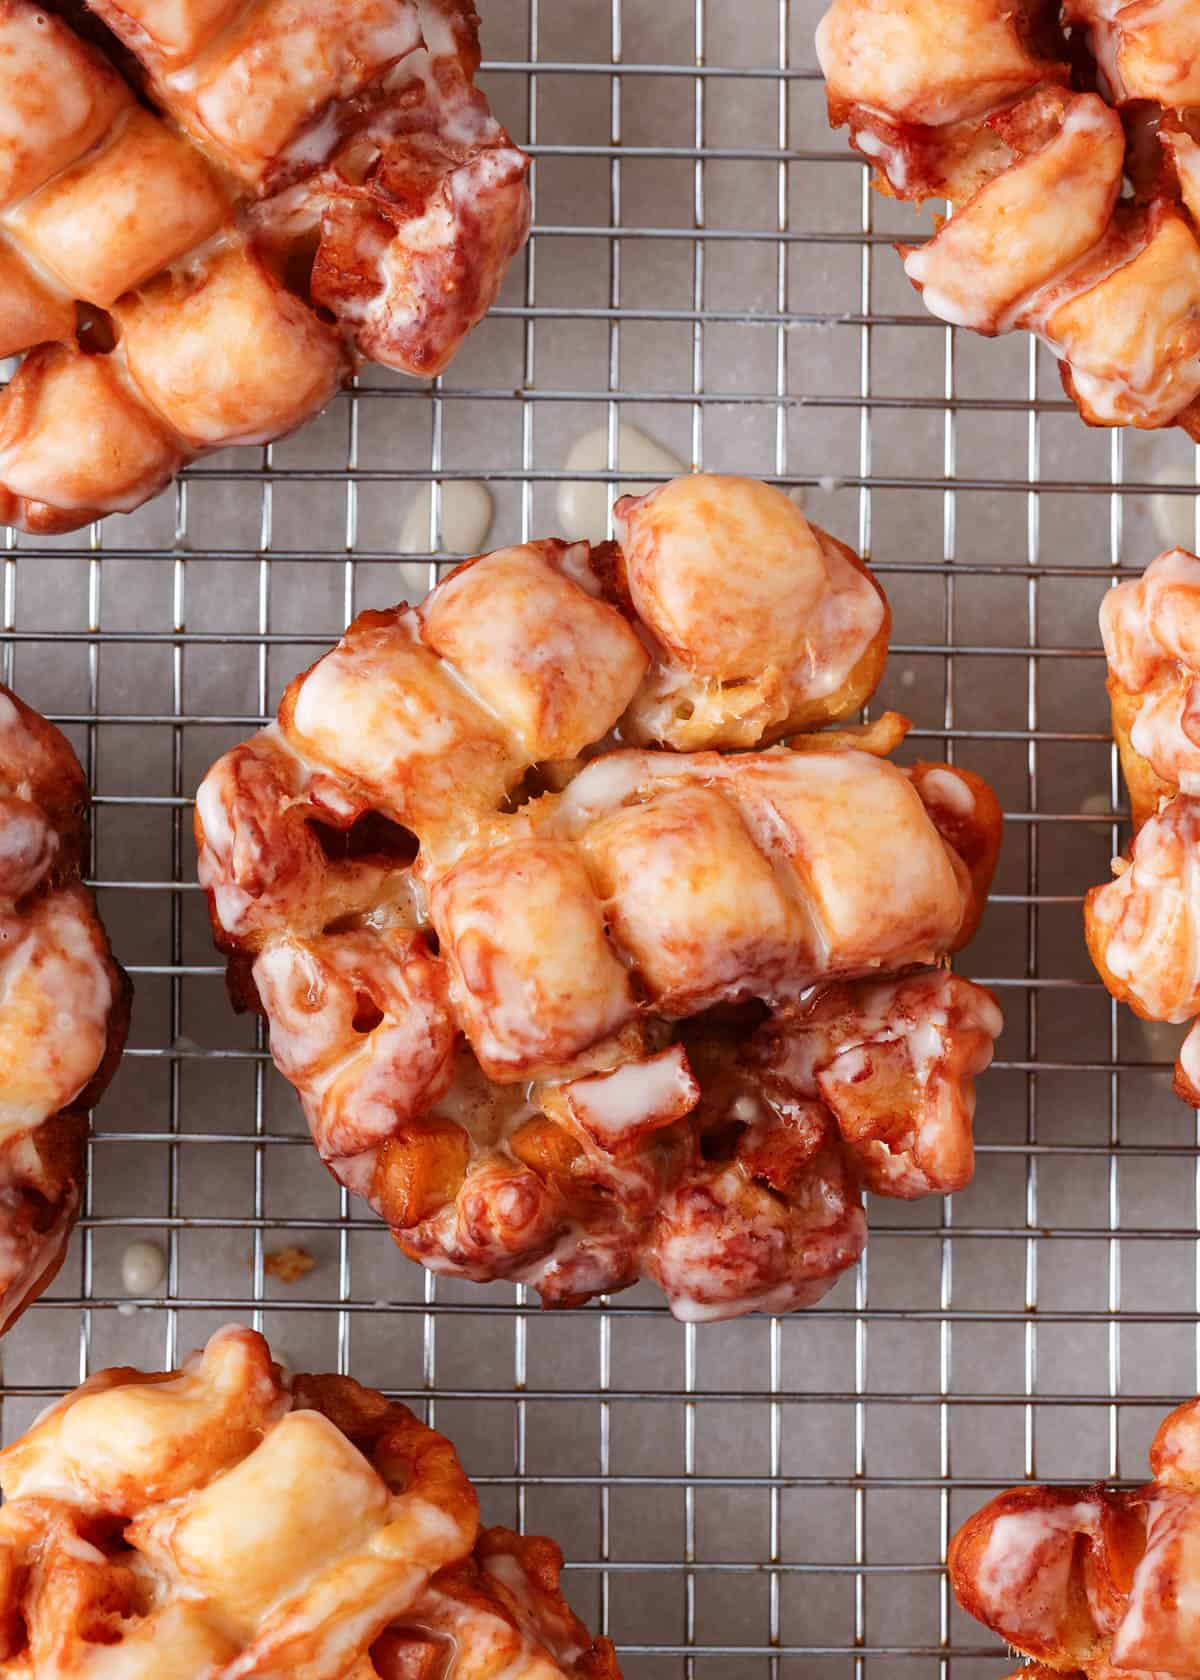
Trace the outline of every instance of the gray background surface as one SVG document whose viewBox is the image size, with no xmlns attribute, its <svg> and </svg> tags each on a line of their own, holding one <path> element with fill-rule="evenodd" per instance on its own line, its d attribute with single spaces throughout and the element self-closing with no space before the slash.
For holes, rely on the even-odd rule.
<svg viewBox="0 0 1200 1680">
<path fill-rule="evenodd" d="M 1176 1034 L 1115 1009 L 1091 973 L 1080 933 L 1081 890 L 1104 876 L 1118 837 L 1095 609 L 1105 588 L 1164 547 L 1151 501 L 1160 474 L 1191 486 L 1196 453 L 1184 438 L 1089 433 L 1063 400 L 1053 366 L 1020 336 L 989 344 L 925 318 L 888 243 L 913 217 L 867 193 L 862 167 L 827 130 L 811 42 L 819 0 L 492 0 L 483 7 L 489 85 L 502 116 L 536 153 L 536 238 L 497 311 L 435 388 L 371 371 L 307 430 L 269 450 L 216 456 L 139 514 L 49 543 L 7 537 L 0 611 L 4 679 L 70 730 L 97 788 L 94 871 L 112 939 L 138 985 L 130 1051 L 95 1123 L 88 1211 L 56 1287 L 4 1342 L 4 1428 L 11 1437 L 49 1397 L 101 1364 L 170 1362 L 231 1317 L 256 1321 L 295 1367 L 341 1367 L 410 1398 L 455 1439 L 493 1517 L 555 1534 L 569 1553 L 573 1601 L 619 1642 L 629 1679 L 949 1675 L 965 1680 L 1008 1672 L 986 1635 L 951 1608 L 940 1567 L 947 1535 L 993 1490 L 1022 1478 L 1140 1477 L 1157 1418 L 1197 1386 L 1197 1122 L 1168 1089 Z M 497 498 L 493 542 L 559 533 L 555 496 L 568 449 L 592 425 L 630 421 L 698 467 L 754 473 L 807 489 L 810 515 L 871 555 L 896 611 L 892 660 L 879 699 L 916 719 L 912 751 L 967 764 L 995 782 L 1009 817 L 998 892 L 964 970 L 996 986 L 1009 1020 L 996 1068 L 980 1085 L 977 1182 L 951 1203 L 874 1203 L 868 1261 L 807 1315 L 689 1331 L 672 1323 L 649 1288 L 570 1316 L 546 1317 L 512 1288 L 433 1283 L 323 1171 L 250 1023 L 230 1014 L 195 878 L 189 795 L 213 758 L 272 711 L 284 684 L 361 609 L 421 595 L 433 569 L 398 552 L 403 518 L 420 482 L 486 476 Z M 170 1252 L 164 1297 L 131 1306 L 120 1287 L 121 1254 L 139 1233 Z M 317 1268 L 290 1287 L 263 1277 L 264 1255 L 290 1241 L 309 1248 Z M 1190 490 L 1166 510 L 1191 520 Z"/>
</svg>

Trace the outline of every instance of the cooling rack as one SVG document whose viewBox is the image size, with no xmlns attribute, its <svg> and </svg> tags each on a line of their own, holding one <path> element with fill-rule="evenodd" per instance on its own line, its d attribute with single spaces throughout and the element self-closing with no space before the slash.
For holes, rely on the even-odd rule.
<svg viewBox="0 0 1200 1680">
<path fill-rule="evenodd" d="M 1138 1478 L 1160 1413 L 1197 1387 L 1198 1171 L 1195 1120 L 1168 1092 L 1175 1034 L 1117 1011 L 1093 977 L 1081 942 L 1079 898 L 1123 840 L 1094 615 L 1102 592 L 1191 528 L 1196 453 L 1185 440 L 1087 432 L 1062 398 L 1052 366 L 1020 337 L 986 344 L 925 317 L 889 245 L 912 219 L 870 193 L 862 166 L 827 129 L 811 43 L 819 0 L 493 0 L 484 5 L 488 87 L 503 118 L 536 155 L 536 230 L 527 261 L 451 372 L 429 388 L 370 371 L 312 427 L 267 451 L 213 457 L 139 515 L 53 542 L 9 538 L 3 552 L 2 675 L 72 734 L 96 787 L 93 873 L 107 922 L 138 987 L 130 1051 L 95 1124 L 86 1215 L 57 1286 L 5 1341 L 4 1424 L 11 1436 L 51 1397 L 105 1363 L 168 1364 L 231 1316 L 259 1323 L 295 1367 L 347 1369 L 402 1396 L 455 1437 L 491 1517 L 557 1535 L 570 1555 L 569 1591 L 582 1614 L 617 1639 L 629 1680 L 1001 1675 L 1004 1658 L 952 1606 L 941 1568 L 947 1536 L 991 1491 L 1021 1479 Z M 672 1324 L 649 1289 L 553 1318 L 520 1290 L 436 1281 L 398 1256 L 383 1230 L 323 1173 L 253 1023 L 230 1014 L 195 880 L 189 796 L 212 758 L 271 713 L 283 687 L 361 608 L 421 596 L 444 561 L 400 552 L 405 514 L 420 489 L 483 477 L 495 493 L 494 543 L 554 533 L 570 445 L 601 426 L 609 481 L 620 424 L 634 425 L 690 465 L 764 475 L 804 497 L 811 516 L 870 553 L 897 615 L 891 665 L 878 701 L 914 718 L 913 750 L 967 764 L 992 779 L 1007 806 L 1006 851 L 991 911 L 963 967 L 996 988 L 1009 1021 L 995 1070 L 981 1083 L 976 1184 L 953 1201 L 873 1205 L 869 1257 L 818 1307 L 796 1318 L 687 1329 Z M 168 1272 L 153 1297 L 125 1294 L 121 1256 L 141 1236 L 163 1245 Z M 292 1284 L 276 1280 L 274 1256 L 301 1246 L 316 1265 Z"/>
</svg>

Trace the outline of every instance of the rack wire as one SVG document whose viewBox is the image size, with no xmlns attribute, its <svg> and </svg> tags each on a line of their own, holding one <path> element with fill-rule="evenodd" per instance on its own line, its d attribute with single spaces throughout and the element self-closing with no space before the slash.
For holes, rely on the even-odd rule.
<svg viewBox="0 0 1200 1680">
<path fill-rule="evenodd" d="M 1173 1035 L 1118 1012 L 1095 980 L 1081 945 L 1079 899 L 1120 844 L 1120 789 L 1107 731 L 1094 611 L 1105 588 L 1143 564 L 1191 514 L 1196 454 L 1184 440 L 1087 432 L 1030 341 L 963 338 L 923 315 L 889 246 L 912 220 L 872 195 L 862 166 L 827 129 L 811 43 L 819 0 L 515 0 L 485 5 L 486 81 L 502 116 L 536 156 L 536 230 L 526 263 L 450 374 L 425 388 L 370 371 L 311 428 L 269 450 L 212 458 L 146 511 L 64 540 L 6 539 L 0 611 L 4 677 L 73 734 L 95 789 L 94 875 L 104 914 L 138 989 L 130 1051 L 94 1123 L 86 1216 L 58 1284 L 5 1341 L 4 1421 L 10 1436 L 48 1399 L 104 1363 L 168 1364 L 231 1316 L 261 1325 L 294 1366 L 344 1369 L 402 1396 L 454 1436 L 492 1517 L 557 1535 L 567 1547 L 573 1601 L 618 1643 L 628 1677 L 998 1676 L 1003 1658 L 952 1606 L 941 1565 L 949 1534 L 991 1492 L 1015 1481 L 1139 1477 L 1158 1416 L 1200 1383 L 1197 1119 L 1168 1094 Z M 981 1084 L 976 1185 L 952 1201 L 873 1205 L 868 1259 L 808 1314 L 698 1329 L 675 1326 L 649 1289 L 571 1315 L 543 1316 L 523 1290 L 438 1281 L 401 1259 L 378 1224 L 324 1175 L 254 1025 L 230 1014 L 194 875 L 189 796 L 212 758 L 271 714 L 282 688 L 361 608 L 423 594 L 444 562 L 398 552 L 405 509 L 420 488 L 476 477 L 493 486 L 496 542 L 554 533 L 568 445 L 590 426 L 607 428 L 609 482 L 620 423 L 632 422 L 694 466 L 767 476 L 806 498 L 809 514 L 871 555 L 897 614 L 892 659 L 879 701 L 913 716 L 915 751 L 968 764 L 993 780 L 1007 807 L 1007 847 L 993 907 L 964 967 L 996 988 L 1009 1020 L 996 1068 Z M 131 1300 L 121 1286 L 121 1255 L 134 1236 L 157 1238 L 168 1257 L 161 1293 Z M 282 1244 L 303 1245 L 317 1265 L 298 1283 L 276 1281 L 270 1259 Z"/>
</svg>

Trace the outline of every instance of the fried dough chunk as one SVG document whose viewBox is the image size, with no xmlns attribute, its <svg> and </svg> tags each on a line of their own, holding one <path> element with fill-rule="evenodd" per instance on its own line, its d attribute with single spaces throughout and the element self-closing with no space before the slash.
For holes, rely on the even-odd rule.
<svg viewBox="0 0 1200 1680">
<path fill-rule="evenodd" d="M 678 1316 L 711 1318 L 814 1301 L 856 1259 L 865 1238 L 860 1185 L 900 1197 L 947 1191 L 970 1178 L 973 1081 L 1002 1026 L 991 996 L 944 971 L 982 916 L 1000 843 L 1001 812 L 984 782 L 953 766 L 891 764 L 905 719 L 803 737 L 790 731 L 843 718 L 870 694 L 885 658 L 888 608 L 864 564 L 809 524 L 782 492 L 746 479 L 699 475 L 620 504 L 617 544 L 529 543 L 466 562 L 416 608 L 367 613 L 285 693 L 276 723 L 214 765 L 196 797 L 199 867 L 236 1000 L 266 1014 L 276 1064 L 297 1089 L 319 1151 L 335 1175 L 386 1219 L 403 1251 L 439 1272 L 535 1284 L 547 1304 L 570 1305 L 654 1276 Z"/>
<path fill-rule="evenodd" d="M 1091 958 L 1110 993 L 1145 1018 L 1182 1024 L 1200 1014 L 1200 962 L 1196 956 L 1200 917 L 1200 688 L 1200 559 L 1178 548 L 1158 556 L 1140 578 L 1122 583 L 1104 596 L 1100 620 L 1107 661 L 1113 732 L 1130 798 L 1135 837 L 1126 856 L 1113 860 L 1114 880 L 1091 890 L 1085 902 L 1085 929 Z M 1176 1070 L 1176 1090 L 1188 1102 L 1200 1101 L 1200 1035 L 1193 1029 L 1182 1048 Z"/>
<path fill-rule="evenodd" d="M 30 352 L 0 402 L 0 520 L 34 532 L 68 531 L 110 512 L 132 512 L 197 456 L 232 445 L 272 442 L 324 408 L 364 357 L 426 379 L 442 371 L 491 306 L 529 230 L 528 158 L 512 143 L 474 83 L 479 64 L 478 19 L 469 0 L 263 0 L 244 8 L 223 0 L 93 0 L 120 64 L 138 60 L 137 98 L 107 55 L 33 0 L 0 0 L 0 290 L 0 356 Z"/>
<path fill-rule="evenodd" d="M 83 773 L 66 737 L 4 687 L 0 687 L 0 1333 L 7 1328 L 56 1276 L 81 1207 L 88 1108 L 100 1097 L 118 1063 L 128 1025 L 130 986 L 113 958 L 91 894 L 81 882 L 86 840 L 87 793 Z"/>
<path fill-rule="evenodd" d="M 938 318 L 989 336 L 1023 328 L 1036 334 L 1058 359 L 1063 386 L 1089 426 L 1200 429 L 1200 154 L 1193 131 L 1200 100 L 1200 23 L 1187 0 L 981 0 L 947 7 L 934 0 L 834 0 L 816 33 L 832 126 L 848 126 L 850 143 L 867 159 L 880 192 L 917 202 L 936 196 L 950 200 L 954 213 L 923 246 L 900 245 L 908 276 Z"/>
<path fill-rule="evenodd" d="M 621 1680 L 610 1642 L 591 1639 L 558 1590 L 563 1557 L 551 1541 L 480 1528 L 478 1499 L 449 1442 L 405 1408 L 341 1375 L 285 1376 L 260 1334 L 234 1325 L 219 1331 L 175 1372 L 103 1371 L 49 1411 L 0 1456 L 0 1660 L 14 1680 L 46 1680 L 63 1673 L 131 1680 L 236 1680 L 286 1674 L 313 1680 L 393 1680 L 436 1671 L 412 1664 L 434 1652 L 441 1680 L 487 1680 L 497 1660 L 540 1680 Z"/>
<path fill-rule="evenodd" d="M 1151 1482 L 1133 1490 L 1022 1486 L 999 1496 L 970 1518 L 951 1543 L 948 1561 L 952 1586 L 963 1607 L 1020 1652 L 1044 1665 L 1020 1673 L 1068 1673 L 1092 1680 L 1110 1680 L 1115 1674 L 1168 1674 L 1185 1680 L 1200 1673 L 1200 1629 L 1193 1587 L 1200 1537 L 1200 1400 L 1180 1406 L 1161 1426 L 1150 1450 Z"/>
</svg>

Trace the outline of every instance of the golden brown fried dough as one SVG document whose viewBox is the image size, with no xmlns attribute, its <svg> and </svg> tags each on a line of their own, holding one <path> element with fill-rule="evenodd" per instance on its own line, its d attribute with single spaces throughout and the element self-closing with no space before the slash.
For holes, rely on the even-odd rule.
<svg viewBox="0 0 1200 1680">
<path fill-rule="evenodd" d="M 229 1325 L 175 1371 L 149 1375 L 128 1368 L 100 1372 L 48 1412 L 0 1456 L 0 1657 L 11 1680 L 43 1680 L 67 1672 L 106 1674 L 126 1680 L 227 1680 L 250 1675 L 303 1675 L 308 1680 L 492 1680 L 502 1672 L 552 1680 L 621 1680 L 610 1641 L 591 1638 L 559 1591 L 562 1555 L 552 1541 L 479 1526 L 479 1501 L 449 1442 L 403 1407 L 341 1375 L 284 1376 L 259 1333 Z"/>
<path fill-rule="evenodd" d="M 242 9 L 224 0 L 97 0 L 93 7 L 144 71 L 140 103 L 105 55 L 31 0 L 0 0 L 0 292 L 0 355 L 31 352 L 0 403 L 0 520 L 36 532 L 66 531 L 113 511 L 132 511 L 196 456 L 231 445 L 270 442 L 304 423 L 326 404 L 364 356 L 422 378 L 441 372 L 488 309 L 529 229 L 528 158 L 509 140 L 476 87 L 478 18 L 468 0 L 269 0 Z"/>
<path fill-rule="evenodd" d="M 82 885 L 87 799 L 83 773 L 65 737 L 7 689 L 0 686 L 0 1332 L 46 1289 L 60 1268 L 81 1203 L 88 1108 L 98 1099 L 116 1069 L 128 1024 L 130 990 L 127 978 L 113 959 L 90 892 Z"/>
<path fill-rule="evenodd" d="M 1119 1674 L 1168 1674 L 1184 1680 L 1200 1674 L 1195 1582 L 1200 1531 L 1200 1400 L 1182 1405 L 1163 1422 L 1150 1451 L 1152 1481 L 1133 1490 L 1023 1486 L 1000 1495 L 969 1519 L 951 1543 L 948 1560 L 952 1586 L 962 1606 L 1018 1651 L 1038 1662 L 1019 1674 L 1067 1674 L 1089 1680 L 1111 1680 Z"/>
<path fill-rule="evenodd" d="M 816 35 L 832 126 L 848 125 L 851 144 L 871 163 L 879 191 L 913 201 L 948 197 L 955 210 L 923 246 L 901 245 L 906 272 L 935 316 L 990 336 L 1022 327 L 1036 334 L 1058 359 L 1064 387 L 1089 425 L 1196 428 L 1200 395 L 1200 152 L 1190 130 L 1200 98 L 1200 29 L 1192 8 L 1178 0 L 985 0 L 947 6 L 939 0 L 834 0 Z"/>
<path fill-rule="evenodd" d="M 886 655 L 887 607 L 862 563 L 813 528 L 782 493 L 744 479 L 697 476 L 620 507 L 621 546 L 535 542 L 467 562 L 416 608 L 366 613 L 285 695 L 275 724 L 216 764 L 197 794 L 200 871 L 235 997 L 266 1013 L 275 1062 L 295 1085 L 325 1163 L 388 1221 L 401 1248 L 437 1271 L 533 1283 L 549 1305 L 569 1305 L 653 1275 L 683 1318 L 800 1307 L 824 1292 L 863 1248 L 860 1184 L 900 1197 L 952 1189 L 970 1177 L 973 1085 L 1002 1026 L 994 998 L 943 968 L 978 925 L 1000 846 L 1000 810 L 985 783 L 952 765 L 899 768 L 882 755 L 905 735 L 904 719 L 768 746 L 797 725 L 841 719 L 865 698 Z"/>
</svg>

